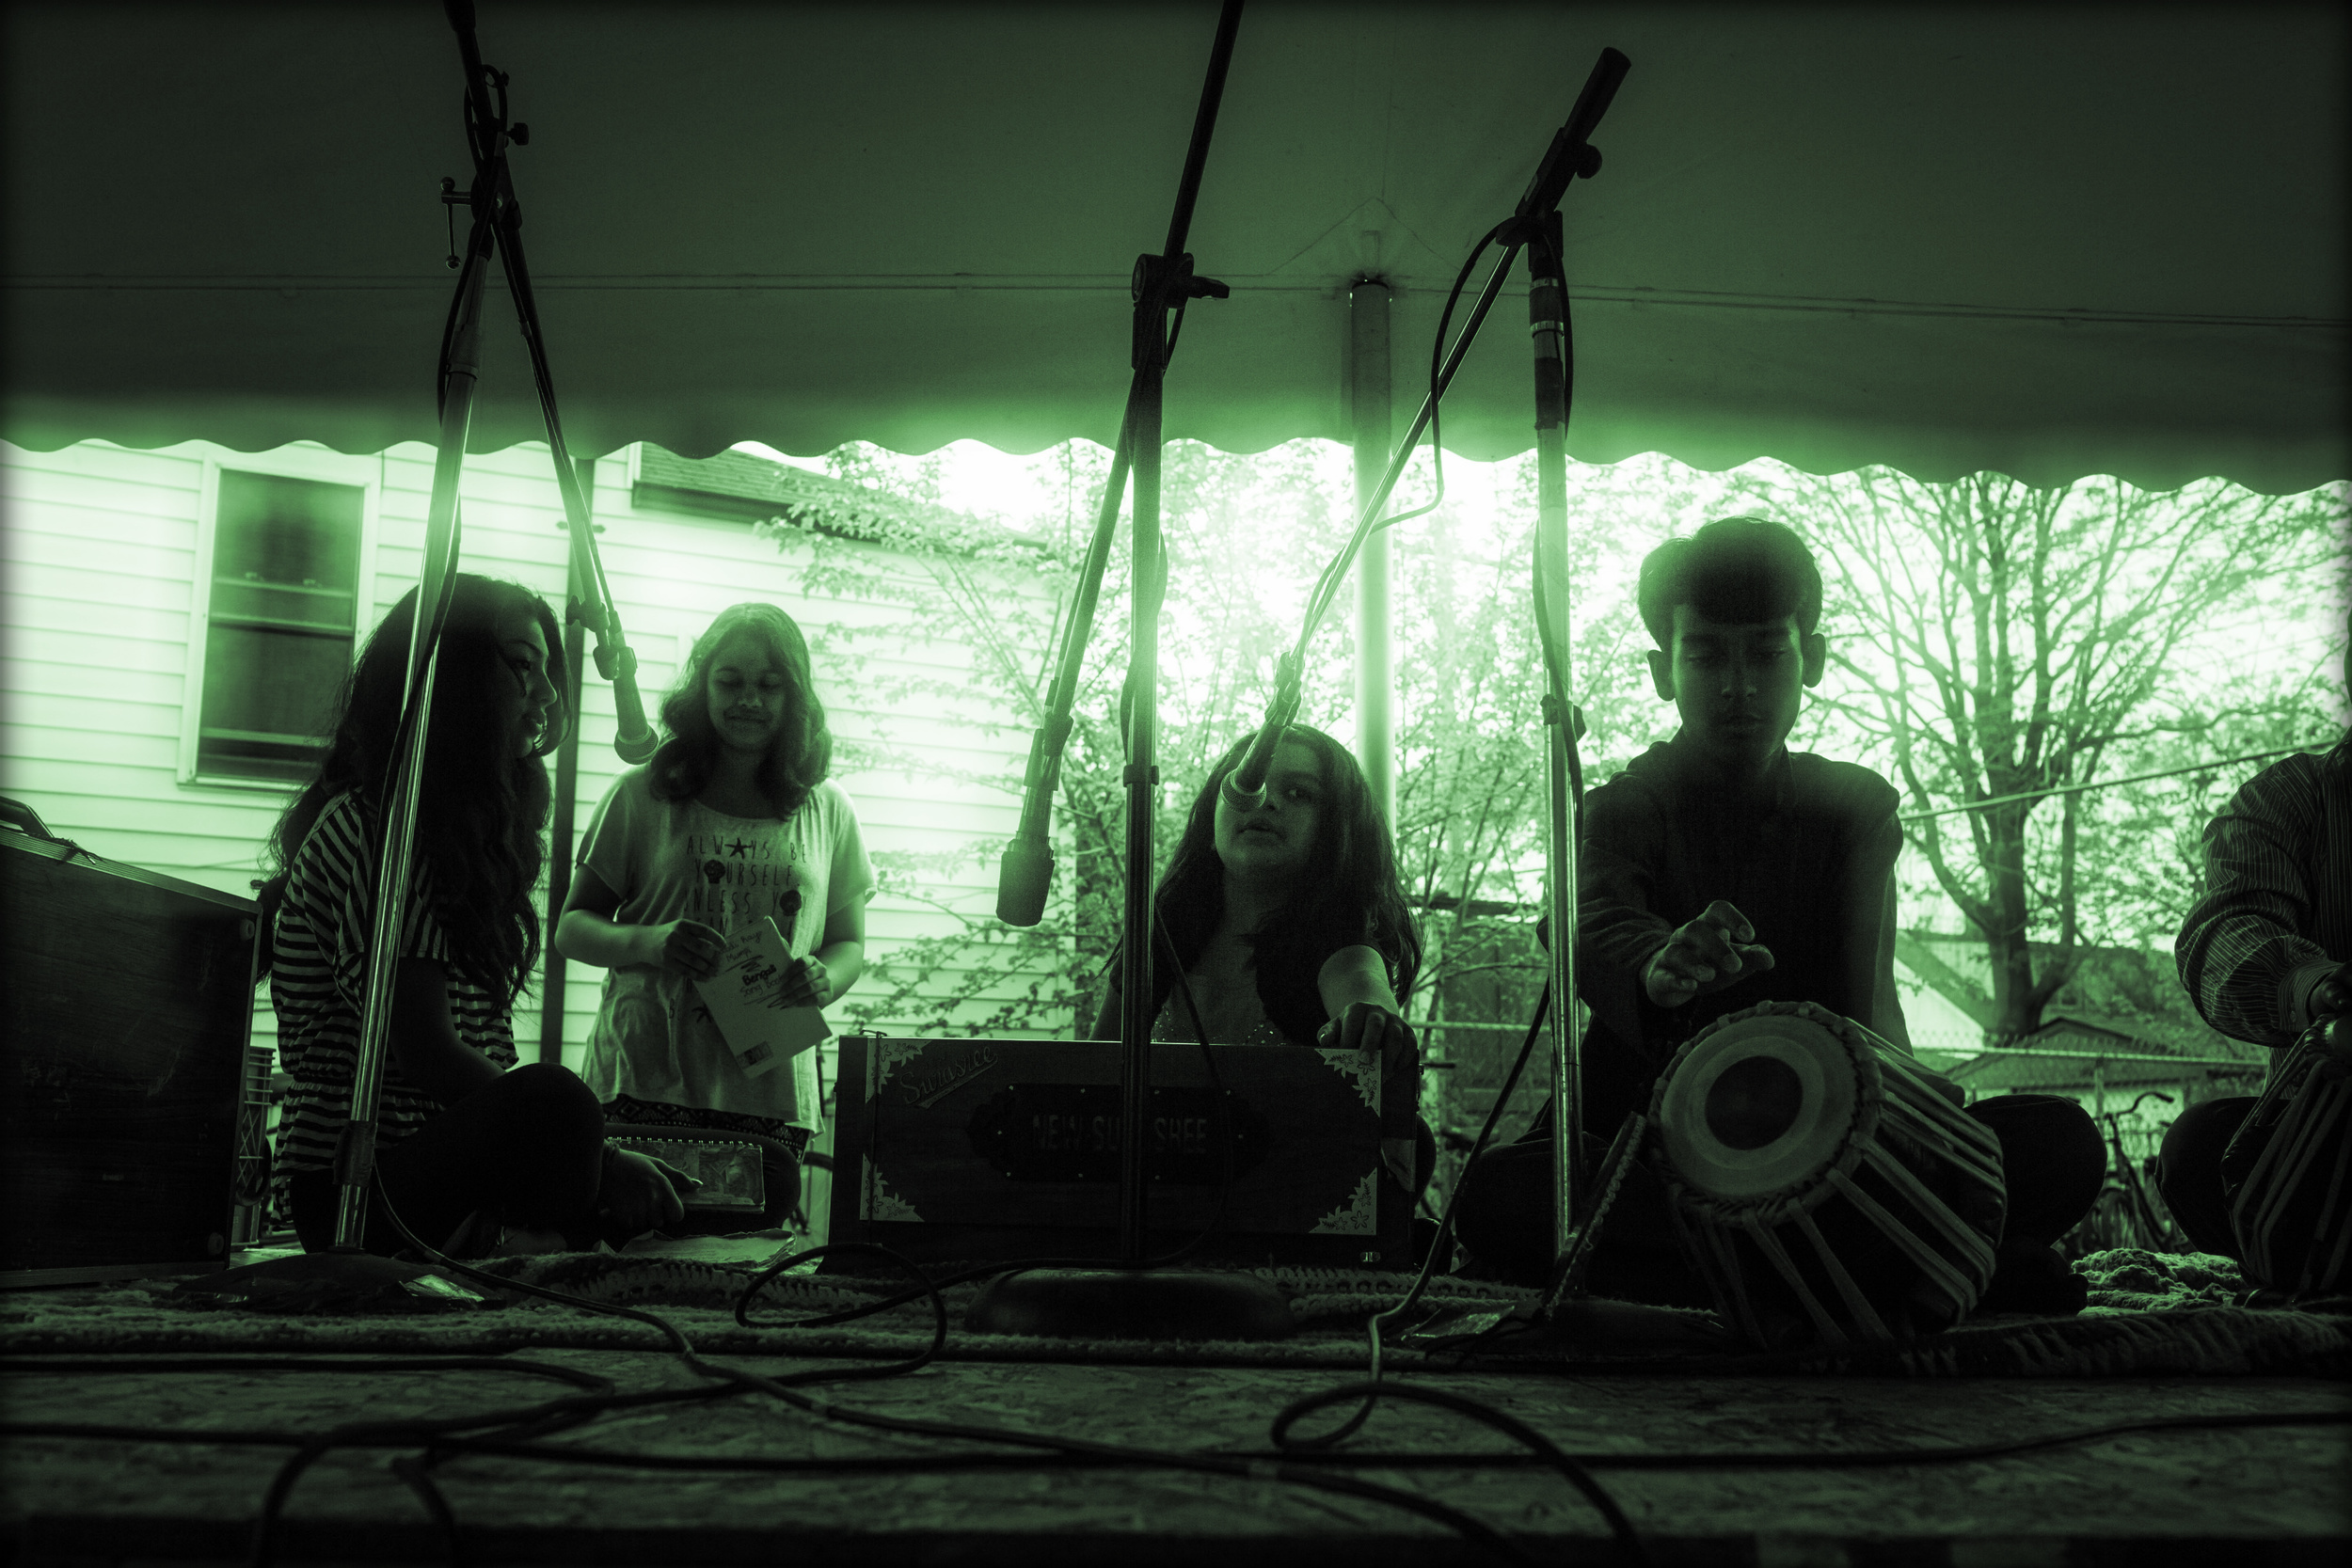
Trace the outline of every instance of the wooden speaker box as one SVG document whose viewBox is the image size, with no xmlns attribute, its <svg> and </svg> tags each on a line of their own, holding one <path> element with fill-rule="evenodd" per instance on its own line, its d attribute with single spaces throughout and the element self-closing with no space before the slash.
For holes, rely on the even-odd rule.
<svg viewBox="0 0 2352 1568">
<path fill-rule="evenodd" d="M 1034 1257 L 1108 1259 L 1116 1256 L 1120 1131 L 1120 1047 L 1101 1042 L 846 1036 L 841 1039 L 830 1241 L 882 1243 L 916 1260 L 987 1261 Z M 1377 1053 L 1289 1046 L 1214 1045 L 1215 1083 L 1198 1044 L 1157 1043 L 1152 1047 L 1148 1251 L 1167 1253 L 1215 1224 L 1215 1231 L 1187 1259 L 1241 1266 L 1404 1269 L 1407 1263 L 1411 1196 L 1381 1165 L 1382 1085 Z M 1388 1120 L 1411 1127 L 1408 1107 L 1388 1106 Z M 1223 1142 L 1231 1135 L 1230 1184 Z"/>
<path fill-rule="evenodd" d="M 254 990 L 255 903 L 135 867 L 93 859 L 64 845 L 0 830 L 0 915 L 5 915 L 6 996 L 0 1032 L 0 1177 L 7 1221 L 0 1232 L 0 1285 L 60 1283 L 224 1268 L 231 1226 L 241 1095 Z"/>
</svg>

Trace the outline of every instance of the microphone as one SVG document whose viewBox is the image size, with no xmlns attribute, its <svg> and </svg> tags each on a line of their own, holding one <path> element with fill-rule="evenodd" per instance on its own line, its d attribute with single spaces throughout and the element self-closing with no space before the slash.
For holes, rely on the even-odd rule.
<svg viewBox="0 0 2352 1568">
<path fill-rule="evenodd" d="M 1049 838 L 1051 808 L 1062 753 L 1073 721 L 1065 715 L 1050 720 L 1035 733 L 1025 779 L 1022 817 L 1014 837 L 1002 854 L 996 911 L 999 921 L 1017 927 L 1031 927 L 1041 920 L 1056 861 Z"/>
<path fill-rule="evenodd" d="M 1554 209 L 1574 178 L 1594 176 L 1600 166 L 1600 152 L 1589 145 L 1589 137 L 1596 131 L 1629 69 L 1629 59 L 1614 48 L 1604 48 L 1565 122 L 1557 132 L 1514 214 L 1523 228 L 1529 219 Z"/>
<path fill-rule="evenodd" d="M 1270 770 L 1273 752 L 1284 726 L 1270 720 L 1261 729 L 1240 764 L 1228 773 L 1220 784 L 1220 796 L 1225 804 L 1241 813 L 1252 812 L 1263 806 L 1266 794 L 1265 783 Z"/>
<path fill-rule="evenodd" d="M 1278 664 L 1276 695 L 1268 707 L 1265 721 L 1239 765 L 1230 771 L 1220 784 L 1221 801 L 1237 812 L 1251 812 L 1263 806 L 1275 750 L 1295 714 L 1300 701 L 1300 663 L 1295 652 L 1283 655 Z"/>
<path fill-rule="evenodd" d="M 657 738 L 646 721 L 635 676 L 635 652 L 620 640 L 617 628 L 609 618 L 599 616 L 589 622 L 598 638 L 593 654 L 599 673 L 613 688 L 616 715 L 614 748 L 621 760 L 633 766 L 644 763 L 656 749 Z"/>
<path fill-rule="evenodd" d="M 1009 844 L 1000 860 L 1000 877 L 996 911 L 999 921 L 1017 927 L 1032 927 L 1041 923 L 1056 861 L 1049 839 L 1041 832 L 1034 836 L 1018 835 Z"/>
<path fill-rule="evenodd" d="M 614 749 L 623 761 L 633 766 L 644 763 L 656 750 L 657 737 L 647 722 L 633 673 L 632 657 L 614 676 L 612 682 L 617 717 Z"/>
</svg>

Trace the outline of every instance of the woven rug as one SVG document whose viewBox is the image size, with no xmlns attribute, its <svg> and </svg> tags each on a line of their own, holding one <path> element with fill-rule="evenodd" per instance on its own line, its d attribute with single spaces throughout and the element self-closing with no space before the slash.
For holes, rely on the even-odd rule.
<svg viewBox="0 0 2352 1568">
<path fill-rule="evenodd" d="M 1919 1341 L 1761 1356 L 1745 1352 L 1705 1312 L 1597 1303 L 1572 1339 L 1512 1331 L 1511 1316 L 1533 1293 L 1495 1285 L 1438 1278 L 1422 1299 L 1438 1315 L 1427 1330 L 1392 1342 L 1386 1359 L 1395 1369 L 1750 1373 L 1767 1370 L 1907 1377 L 2189 1375 L 2352 1375 L 2352 1319 L 2336 1313 L 2235 1306 L 2246 1287 L 2229 1259 L 2122 1250 L 2079 1260 L 2091 1290 L 2090 1308 L 2075 1318 L 1992 1317 Z M 17 1292 L 0 1298 L 0 1354 L 111 1352 L 490 1354 L 553 1348 L 660 1351 L 666 1342 L 652 1326 L 518 1296 L 503 1305 L 421 1297 L 406 1310 L 292 1315 L 199 1305 L 168 1282 Z M 746 1328 L 734 1322 L 733 1306 L 763 1250 L 738 1240 L 707 1239 L 611 1254 L 505 1259 L 485 1267 L 500 1276 L 661 1313 L 707 1354 L 886 1359 L 913 1355 L 931 1341 L 931 1308 L 917 1302 L 835 1327 L 792 1328 L 784 1323 L 873 1302 L 898 1291 L 897 1284 L 796 1272 L 764 1287 Z M 1383 1274 L 1267 1270 L 1300 1326 L 1293 1338 L 1270 1342 L 1051 1339 L 972 1333 L 962 1326 L 977 1285 L 948 1287 L 948 1359 L 1339 1368 L 1365 1366 L 1367 1320 L 1398 1301 L 1406 1281 Z"/>
</svg>

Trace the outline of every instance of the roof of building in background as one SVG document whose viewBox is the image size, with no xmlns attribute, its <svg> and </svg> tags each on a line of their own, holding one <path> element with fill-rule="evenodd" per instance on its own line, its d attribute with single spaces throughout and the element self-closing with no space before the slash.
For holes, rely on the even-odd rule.
<svg viewBox="0 0 2352 1568">
<path fill-rule="evenodd" d="M 1981 1053 L 1940 1069 L 1978 1093 L 2015 1090 L 2087 1090 L 2099 1083 L 2111 1091 L 2130 1085 L 2178 1084 L 2193 1080 L 2235 1081 L 2262 1075 L 2265 1064 L 2256 1055 L 2242 1069 L 2165 1061 Z M 2144 1054 L 2148 1042 L 2064 1018 L 2056 1018 L 2037 1033 L 2018 1042 L 2022 1049 L 2039 1051 L 2097 1051 L 2106 1047 L 2136 1055 Z"/>
<path fill-rule="evenodd" d="M 2223 1037 L 2199 1018 L 2178 982 L 2170 954 L 2116 947 L 2077 946 L 2075 972 L 2044 1009 L 2042 1028 L 2014 1043 L 2026 1050 L 2114 1051 L 2135 1056 L 2153 1054 L 2244 1061 L 2255 1074 L 2264 1070 L 2264 1049 Z M 2095 1068 L 2096 1058 L 1936 1053 L 1951 1063 L 1940 1069 L 1979 1091 L 2000 1088 L 2089 1088 L 2096 1071 L 2106 1085 L 2180 1082 L 2188 1077 L 2232 1074 L 2228 1068 L 2148 1061 L 2109 1060 Z M 1971 1018 L 1989 1024 L 1993 1006 L 1989 951 L 1980 938 L 1932 933 L 1898 933 L 1896 959 Z M 2056 943 L 2030 944 L 2037 967 L 2056 955 Z"/>
<path fill-rule="evenodd" d="M 775 522 L 833 536 L 909 548 L 974 555 L 1009 551 L 1041 555 L 1046 546 L 993 522 L 742 451 L 729 451 L 703 459 L 686 458 L 648 442 L 642 447 L 633 480 L 632 494 L 638 504 L 693 515 L 759 523 Z"/>
</svg>

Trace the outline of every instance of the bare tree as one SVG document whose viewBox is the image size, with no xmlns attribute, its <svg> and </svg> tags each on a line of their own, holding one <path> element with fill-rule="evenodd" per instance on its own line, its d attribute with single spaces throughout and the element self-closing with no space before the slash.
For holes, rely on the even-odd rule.
<svg viewBox="0 0 2352 1568">
<path fill-rule="evenodd" d="M 1915 830 L 1936 881 L 1989 946 L 1996 1040 L 2032 1033 L 2079 961 L 2079 947 L 2107 932 L 2108 863 L 2138 850 L 2100 837 L 2126 825 L 2088 794 L 2032 795 L 2131 772 L 2147 758 L 2209 745 L 2277 707 L 2277 693 L 2213 678 L 2259 617 L 2327 594 L 2325 564 L 2342 546 L 2346 499 L 2342 485 L 2294 497 L 2261 497 L 2217 481 L 2157 494 L 2103 477 L 2040 490 L 1991 473 L 1936 485 L 1882 468 L 1823 478 L 1786 470 L 1752 478 L 1744 488 L 1810 535 L 1823 560 L 1831 621 L 1861 634 L 1834 641 L 1822 708 L 1860 732 L 1874 758 L 1890 764 L 1915 809 L 1988 802 L 1968 813 L 1926 818 Z M 2032 934 L 2056 930 L 2037 969 Z"/>
<path fill-rule="evenodd" d="M 1064 526 L 1014 533 L 942 509 L 938 463 L 849 447 L 827 460 L 834 476 L 867 486 L 867 494 L 827 502 L 805 500 L 763 529 L 798 565 L 811 595 L 902 606 L 903 613 L 880 626 L 863 614 L 809 626 L 813 649 L 839 679 L 859 679 L 875 705 L 996 740 L 1025 736 L 1042 720 L 1051 657 L 1108 465 L 1101 450 L 1069 442 L 1050 455 L 1068 502 Z M 880 954 L 849 1014 L 899 1028 L 1055 1033 L 1090 1024 L 1121 916 L 1124 793 L 1117 705 L 1127 657 L 1126 551 L 1114 549 L 1086 659 L 1057 805 L 1061 897 L 1036 928 L 1007 928 L 975 900 L 939 897 L 943 872 L 993 881 L 1002 839 L 981 835 L 936 855 L 876 854 L 877 869 L 889 892 L 927 905 L 945 929 Z M 1242 458 L 1174 442 L 1164 454 L 1163 505 L 1171 578 L 1162 640 L 1158 863 L 1172 849 L 1208 762 L 1257 721 L 1277 657 L 1296 634 L 1284 613 L 1346 523 L 1339 497 L 1301 449 Z M 883 740 L 843 749 L 847 762 L 917 776 L 963 797 L 1021 798 L 1022 768 L 1014 761 L 978 774 L 943 763 L 936 748 L 902 747 Z M 864 656 L 868 645 L 899 646 L 910 638 L 964 651 L 935 668 L 886 673 Z M 1322 716 L 1339 709 L 1348 669 L 1343 649 L 1311 667 L 1308 709 Z M 1057 594 L 1012 592 L 1014 578 L 1053 584 Z"/>
</svg>

